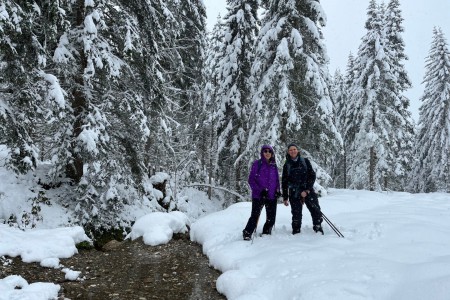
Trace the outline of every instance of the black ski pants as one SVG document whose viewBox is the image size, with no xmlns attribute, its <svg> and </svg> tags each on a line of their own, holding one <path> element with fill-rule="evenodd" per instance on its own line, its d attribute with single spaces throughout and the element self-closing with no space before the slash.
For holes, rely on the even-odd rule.
<svg viewBox="0 0 450 300">
<path fill-rule="evenodd" d="M 248 234 L 252 234 L 257 226 L 258 221 L 263 207 L 267 208 L 266 209 L 266 221 L 263 227 L 263 234 L 271 234 L 271 231 L 275 223 L 276 216 L 277 202 L 275 199 L 269 200 L 271 199 L 264 199 L 252 198 L 252 208 L 251 215 L 244 230 Z"/>
<path fill-rule="evenodd" d="M 302 221 L 302 213 L 303 201 L 301 198 L 300 193 L 296 193 L 296 190 L 290 190 L 290 199 L 289 197 L 291 207 L 292 219 L 292 226 L 293 232 L 300 232 Z M 304 202 L 310 213 L 312 217 L 313 225 L 317 225 L 321 224 L 323 220 L 321 211 L 318 200 L 317 194 L 314 192 L 310 192 L 304 200 Z"/>
</svg>

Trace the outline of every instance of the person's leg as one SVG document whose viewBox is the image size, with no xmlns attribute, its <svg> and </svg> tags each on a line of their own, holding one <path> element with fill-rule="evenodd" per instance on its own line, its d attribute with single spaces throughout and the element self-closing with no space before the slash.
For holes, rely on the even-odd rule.
<svg viewBox="0 0 450 300">
<path fill-rule="evenodd" d="M 302 213 L 302 203 L 299 198 L 290 199 L 290 201 L 292 217 L 292 233 L 295 234 L 300 233 L 301 229 Z"/>
<path fill-rule="evenodd" d="M 276 215 L 277 204 L 276 199 L 272 200 L 267 200 L 265 201 L 266 215 L 266 221 L 263 228 L 263 234 L 271 234 L 272 229 L 275 223 Z"/>
<path fill-rule="evenodd" d="M 243 231 L 243 239 L 250 238 L 256 227 L 262 209 L 264 205 L 264 203 L 262 200 L 254 198 L 253 200 L 252 198 L 252 208 L 251 215 L 244 230 Z"/>
<path fill-rule="evenodd" d="M 323 230 L 321 226 L 322 221 L 323 221 L 321 209 L 318 200 L 317 194 L 313 192 L 307 197 L 307 198 L 305 202 L 309 211 L 310 211 L 313 222 L 313 228 L 315 232 L 321 232 L 323 235 Z"/>
</svg>

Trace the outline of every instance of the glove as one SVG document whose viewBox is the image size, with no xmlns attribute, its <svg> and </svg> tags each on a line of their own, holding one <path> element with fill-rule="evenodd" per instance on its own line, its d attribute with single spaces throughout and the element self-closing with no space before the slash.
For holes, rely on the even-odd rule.
<svg viewBox="0 0 450 300">
<path fill-rule="evenodd" d="M 268 189 L 266 188 L 267 189 L 263 189 L 260 194 L 260 198 L 263 199 L 268 198 Z"/>
<path fill-rule="evenodd" d="M 277 191 L 275 195 L 277 200 L 282 197 L 282 195 L 280 191 Z"/>
</svg>

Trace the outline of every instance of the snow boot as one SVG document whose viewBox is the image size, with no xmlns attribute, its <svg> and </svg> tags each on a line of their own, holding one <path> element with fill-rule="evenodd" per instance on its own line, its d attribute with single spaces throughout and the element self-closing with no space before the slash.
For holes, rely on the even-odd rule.
<svg viewBox="0 0 450 300">
<path fill-rule="evenodd" d="M 250 241 L 251 239 L 251 233 L 248 233 L 248 232 L 244 230 L 243 233 L 243 239 L 247 241 Z"/>
<path fill-rule="evenodd" d="M 269 226 L 264 225 L 262 233 L 262 235 L 271 235 L 272 227 L 267 227 Z"/>
<path fill-rule="evenodd" d="M 313 228 L 314 232 L 321 232 L 323 236 L 324 234 L 324 232 L 321 225 L 320 224 L 318 225 L 314 225 Z"/>
</svg>

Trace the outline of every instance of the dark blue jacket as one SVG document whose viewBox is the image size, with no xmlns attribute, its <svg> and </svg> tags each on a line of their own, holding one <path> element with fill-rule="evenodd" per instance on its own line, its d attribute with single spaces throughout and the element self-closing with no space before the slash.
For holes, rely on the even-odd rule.
<svg viewBox="0 0 450 300">
<path fill-rule="evenodd" d="M 297 159 L 295 162 L 288 154 L 286 157 L 286 161 L 283 167 L 282 178 L 282 193 L 284 199 L 288 199 L 288 189 L 296 189 L 300 192 L 307 190 L 314 192 L 313 188 L 316 177 L 316 174 L 312 167 L 311 163 L 307 158 L 303 158 L 306 165 L 306 169 L 301 160 L 300 153 L 297 157 Z"/>
</svg>

